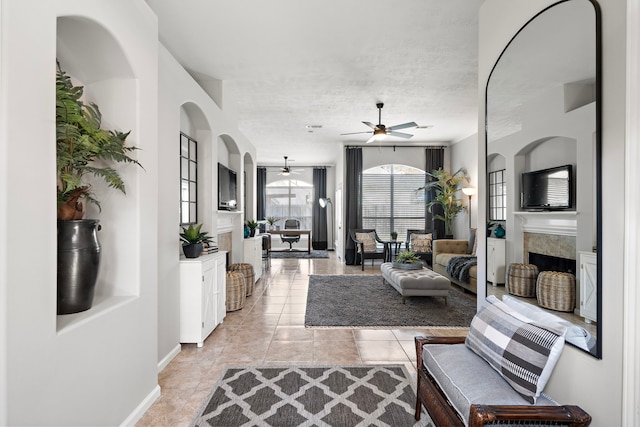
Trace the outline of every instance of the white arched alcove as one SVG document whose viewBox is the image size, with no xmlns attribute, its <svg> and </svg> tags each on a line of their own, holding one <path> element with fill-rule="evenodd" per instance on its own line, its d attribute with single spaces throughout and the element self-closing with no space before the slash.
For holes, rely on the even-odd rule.
<svg viewBox="0 0 640 427">
<path fill-rule="evenodd" d="M 249 153 L 244 153 L 243 194 L 243 206 L 245 218 L 250 220 L 253 219 L 257 221 L 264 220 L 264 218 L 256 218 L 256 212 L 257 214 L 254 190 L 256 187 L 255 180 L 256 182 L 256 165 L 254 160 Z"/>
</svg>

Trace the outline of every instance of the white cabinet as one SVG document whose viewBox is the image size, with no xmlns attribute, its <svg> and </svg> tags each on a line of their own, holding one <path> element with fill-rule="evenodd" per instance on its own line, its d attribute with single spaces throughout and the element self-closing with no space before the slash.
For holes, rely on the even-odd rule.
<svg viewBox="0 0 640 427">
<path fill-rule="evenodd" d="M 252 265 L 254 270 L 255 278 L 255 282 L 261 277 L 262 273 L 262 242 L 263 238 L 261 234 L 257 236 L 244 239 L 244 262 Z"/>
<path fill-rule="evenodd" d="M 487 281 L 491 282 L 494 286 L 505 283 L 506 257 L 506 243 L 505 239 L 487 238 Z"/>
<path fill-rule="evenodd" d="M 597 254 L 592 252 L 580 252 L 580 316 L 584 317 L 586 322 L 597 321 Z"/>
<path fill-rule="evenodd" d="M 197 343 L 198 347 L 202 346 L 203 342 L 218 324 L 222 323 L 226 314 L 225 302 L 226 296 L 226 251 L 220 252 L 192 259 L 184 258 L 180 259 L 180 343 Z"/>
</svg>

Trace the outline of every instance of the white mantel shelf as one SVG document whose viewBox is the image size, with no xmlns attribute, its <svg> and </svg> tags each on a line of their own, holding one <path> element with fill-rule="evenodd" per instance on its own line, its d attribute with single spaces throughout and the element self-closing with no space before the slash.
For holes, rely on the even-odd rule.
<svg viewBox="0 0 640 427">
<path fill-rule="evenodd" d="M 520 218 L 522 226 L 522 231 L 530 233 L 550 234 L 570 236 L 576 237 L 577 232 L 577 217 L 580 212 L 574 211 L 547 211 L 535 212 L 515 211 L 514 216 Z"/>
<path fill-rule="evenodd" d="M 217 229 L 217 233 L 220 234 L 229 232 L 233 232 L 234 226 L 234 219 L 242 215 L 242 211 L 231 211 L 219 210 L 218 213 Z"/>
</svg>

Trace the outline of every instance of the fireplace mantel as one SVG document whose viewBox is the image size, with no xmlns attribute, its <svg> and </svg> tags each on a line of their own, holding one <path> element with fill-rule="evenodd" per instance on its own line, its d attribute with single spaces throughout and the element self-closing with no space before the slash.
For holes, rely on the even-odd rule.
<svg viewBox="0 0 640 427">
<path fill-rule="evenodd" d="M 569 236 L 575 237 L 577 233 L 577 218 L 578 212 L 574 211 L 548 212 L 530 212 L 518 211 L 513 213 L 515 217 L 520 218 L 522 231 L 530 233 L 551 234 Z"/>
</svg>

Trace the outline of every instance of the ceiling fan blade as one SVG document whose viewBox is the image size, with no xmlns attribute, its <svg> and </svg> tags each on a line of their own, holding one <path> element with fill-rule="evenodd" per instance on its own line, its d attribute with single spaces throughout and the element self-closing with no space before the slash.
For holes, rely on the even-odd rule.
<svg viewBox="0 0 640 427">
<path fill-rule="evenodd" d="M 412 137 L 414 135 L 405 133 L 392 131 L 391 132 L 387 132 L 387 135 L 408 139 Z"/>
<path fill-rule="evenodd" d="M 339 135 L 351 135 L 358 134 L 371 133 L 371 131 L 366 131 L 364 132 L 360 132 L 344 133 Z"/>
<path fill-rule="evenodd" d="M 417 124 L 414 122 L 409 122 L 403 124 L 397 125 L 387 128 L 387 130 L 393 131 L 401 129 L 417 127 Z"/>
<path fill-rule="evenodd" d="M 376 137 L 375 139 L 375 135 L 374 135 L 366 141 L 367 144 L 372 142 L 375 141 Z"/>
<path fill-rule="evenodd" d="M 375 130 L 377 127 L 377 126 L 369 122 L 363 121 L 362 123 L 366 125 Z"/>
</svg>

